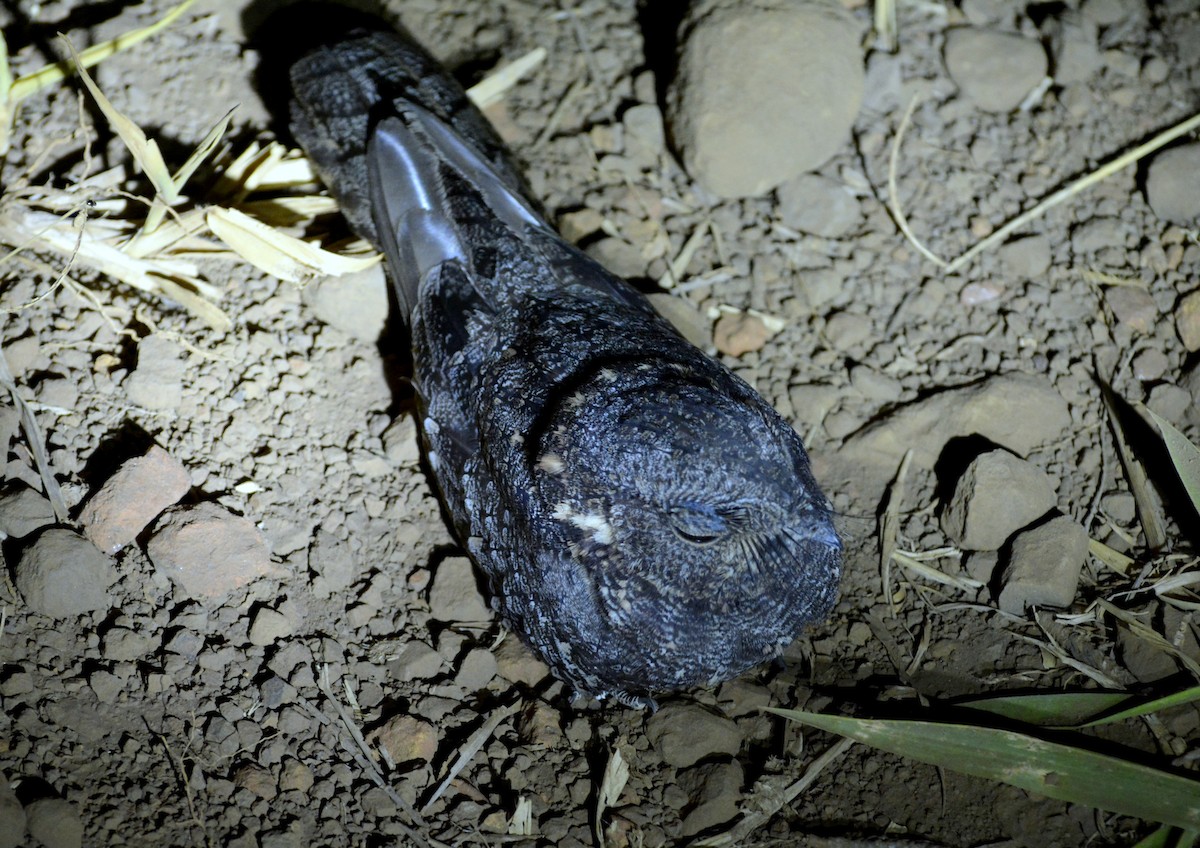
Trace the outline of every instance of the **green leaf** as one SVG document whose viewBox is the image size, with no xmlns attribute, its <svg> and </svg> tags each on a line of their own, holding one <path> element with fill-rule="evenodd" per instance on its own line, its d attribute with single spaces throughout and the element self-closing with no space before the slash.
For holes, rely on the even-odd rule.
<svg viewBox="0 0 1200 848">
<path fill-rule="evenodd" d="M 1135 697 L 1127 693 L 1095 692 L 1059 693 L 1016 695 L 982 698 L 955 702 L 955 706 L 979 711 L 1038 726 L 1053 727 L 1077 726 Z"/>
<path fill-rule="evenodd" d="M 1011 731 L 966 725 L 907 720 L 862 719 L 772 708 L 773 713 L 816 728 L 841 735 L 896 754 L 963 773 L 1007 783 L 1044 796 L 1188 829 L 1200 829 L 1200 782 L 1123 759 Z"/>
<path fill-rule="evenodd" d="M 1177 473 L 1185 488 L 1195 510 L 1200 514 L 1200 450 L 1186 436 L 1165 420 L 1148 408 L 1146 410 L 1159 428 Z"/>
</svg>

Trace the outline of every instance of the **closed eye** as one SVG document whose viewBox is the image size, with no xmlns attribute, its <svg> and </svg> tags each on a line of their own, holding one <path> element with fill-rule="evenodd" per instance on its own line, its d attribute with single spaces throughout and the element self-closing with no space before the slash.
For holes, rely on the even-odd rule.
<svg viewBox="0 0 1200 848">
<path fill-rule="evenodd" d="M 667 510 L 673 532 L 682 540 L 695 545 L 709 545 L 727 536 L 732 528 L 722 510 L 690 501 Z"/>
</svg>

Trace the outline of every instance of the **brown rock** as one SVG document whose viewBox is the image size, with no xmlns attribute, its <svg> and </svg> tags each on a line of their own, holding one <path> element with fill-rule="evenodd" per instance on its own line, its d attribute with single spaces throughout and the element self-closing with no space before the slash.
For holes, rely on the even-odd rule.
<svg viewBox="0 0 1200 848">
<path fill-rule="evenodd" d="M 1013 533 L 1046 514 L 1057 503 L 1054 482 L 1040 469 L 1006 451 L 996 450 L 981 454 L 970 464 L 956 483 L 954 493 L 944 511 L 941 520 L 943 529 L 959 547 L 965 550 L 998 550 Z"/>
<path fill-rule="evenodd" d="M 736 723 L 695 704 L 669 704 L 650 717 L 646 724 L 647 737 L 668 764 L 677 767 L 686 767 L 715 754 L 735 755 L 742 745 L 742 734 Z"/>
<path fill-rule="evenodd" d="M 1186 349 L 1190 352 L 1200 351 L 1200 290 L 1196 290 L 1184 296 L 1178 303 L 1175 313 L 1175 321 L 1178 334 Z"/>
<path fill-rule="evenodd" d="M 67 619 L 86 612 L 110 608 L 111 599 L 108 589 L 117 579 L 110 559 L 86 539 L 70 530 L 52 528 L 47 530 L 24 552 L 15 569 L 15 586 L 31 609 L 56 619 Z"/>
<path fill-rule="evenodd" d="M 278 793 L 278 786 L 270 771 L 256 764 L 246 764 L 237 768 L 233 775 L 233 783 L 239 788 L 245 789 L 257 797 L 267 800 L 275 798 Z"/>
<path fill-rule="evenodd" d="M 1120 322 L 1141 333 L 1150 333 L 1157 322 L 1158 310 L 1148 290 L 1131 286 L 1112 286 L 1105 291 L 1105 299 L 1115 318 Z"/>
<path fill-rule="evenodd" d="M 211 503 L 204 503 L 191 507 L 177 508 L 168 512 L 159 522 L 147 547 L 148 554 L 154 565 L 168 576 L 186 596 L 197 599 L 222 597 L 271 571 L 270 555 L 263 535 L 251 522 Z"/>
<path fill-rule="evenodd" d="M 15 793 L 4 776 L 0 774 L 0 848 L 15 848 L 25 842 L 26 814 Z"/>
<path fill-rule="evenodd" d="M 127 461 L 100 488 L 87 503 L 80 515 L 80 521 L 88 538 L 101 550 L 112 554 L 131 542 L 164 510 L 175 503 L 187 493 L 191 485 L 189 475 L 180 462 L 159 446 L 154 445 L 142 456 Z"/>
<path fill-rule="evenodd" d="M 28 805 L 25 809 L 28 830 L 35 843 L 39 844 L 44 848 L 80 848 L 83 840 L 83 825 L 76 806 L 62 798 L 43 798 Z"/>
<path fill-rule="evenodd" d="M 1083 527 L 1068 516 L 1059 516 L 1035 528 L 1024 531 L 1013 539 L 1010 558 L 1001 580 L 1002 586 L 998 601 L 1000 609 L 1019 615 L 1029 606 L 1067 607 L 1073 601 L 1078 586 L 1079 576 L 1088 554 L 1088 536 Z"/>
<path fill-rule="evenodd" d="M 23 538 L 44 527 L 54 524 L 57 520 L 50 501 L 34 489 L 23 485 L 0 496 L 0 532 L 12 538 L 18 539 Z"/>
<path fill-rule="evenodd" d="M 758 316 L 743 312 L 722 314 L 716 323 L 713 331 L 714 343 L 718 351 L 724 354 L 736 357 L 745 353 L 762 349 L 770 335 L 767 327 Z"/>
<path fill-rule="evenodd" d="M 511 634 L 497 647 L 495 652 L 498 674 L 509 682 L 522 684 L 529 687 L 534 687 L 546 678 L 550 673 L 547 665 L 543 662 L 515 635 Z"/>
<path fill-rule="evenodd" d="M 300 761 L 289 758 L 283 762 L 278 788 L 282 791 L 299 791 L 307 794 L 314 784 L 314 777 L 310 768 Z"/>
<path fill-rule="evenodd" d="M 679 69 L 668 98 L 668 120 L 689 174 L 721 198 L 757 196 L 804 172 L 818 168 L 845 143 L 863 97 L 864 71 L 857 24 L 835 3 L 758 2 L 753 4 L 720 0 L 694 3 L 680 33 Z"/>
<path fill-rule="evenodd" d="M 1013 34 L 974 28 L 952 29 L 946 36 L 945 61 L 949 74 L 966 97 L 986 111 L 1005 112 L 1015 109 L 1046 74 L 1048 62 L 1044 49 L 1037 41 Z"/>
<path fill-rule="evenodd" d="M 436 728 L 431 723 L 413 716 L 399 715 L 391 718 L 369 736 L 370 740 L 385 749 L 396 765 L 415 761 L 430 762 L 436 754 L 439 742 Z"/>
<path fill-rule="evenodd" d="M 492 613 L 478 588 L 473 565 L 467 557 L 451 557 L 444 560 L 438 565 L 429 594 L 430 611 L 433 618 L 442 622 L 485 621 L 492 618 Z"/>
</svg>

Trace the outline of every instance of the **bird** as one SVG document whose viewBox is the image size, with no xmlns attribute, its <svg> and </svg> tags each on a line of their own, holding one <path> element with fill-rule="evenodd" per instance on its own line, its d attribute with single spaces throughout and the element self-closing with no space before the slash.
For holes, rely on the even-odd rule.
<svg viewBox="0 0 1200 848">
<path fill-rule="evenodd" d="M 407 33 L 379 19 L 338 17 L 290 64 L 289 127 L 354 229 L 383 252 L 412 355 L 412 382 L 426 461 L 456 535 L 485 578 L 498 616 L 577 694 L 652 709 L 661 696 L 720 683 L 779 656 L 808 626 L 823 620 L 837 601 L 843 551 L 832 513 L 799 435 L 751 386 L 682 337 L 633 285 L 606 270 L 551 227 L 506 147 L 454 78 Z"/>
</svg>

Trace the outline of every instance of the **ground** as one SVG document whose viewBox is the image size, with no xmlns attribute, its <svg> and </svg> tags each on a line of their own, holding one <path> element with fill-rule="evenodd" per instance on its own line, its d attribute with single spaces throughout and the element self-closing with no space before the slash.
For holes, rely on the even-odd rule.
<svg viewBox="0 0 1200 848">
<path fill-rule="evenodd" d="M 838 740 L 761 713 L 761 706 L 869 712 L 882 704 L 1016 690 L 1184 688 L 1197 668 L 1195 600 L 1160 581 L 1190 571 L 1194 521 L 1150 430 L 1124 402 L 1147 405 L 1196 438 L 1198 320 L 1196 208 L 1169 195 L 1196 174 L 1130 166 L 1074 196 L 951 273 L 923 255 L 901 231 L 892 193 L 916 238 L 948 261 L 1041 199 L 1198 111 L 1200 14 L 1193 3 L 901 4 L 898 53 L 873 49 L 868 7 L 848 9 L 866 53 L 866 95 L 853 126 L 818 172 L 748 198 L 721 199 L 682 169 L 671 133 L 660 135 L 677 17 L 648 3 L 418 0 L 395 9 L 408 28 L 471 85 L 497 65 L 544 46 L 547 59 L 487 112 L 521 159 L 550 217 L 603 261 L 653 290 L 664 277 L 680 322 L 789 418 L 806 441 L 846 542 L 845 577 L 837 610 L 775 664 L 718 687 L 665 698 L 658 713 L 576 699 L 494 622 L 418 459 L 398 331 L 383 327 L 379 282 L 314 281 L 303 289 L 231 260 L 200 263 L 232 325 L 219 331 L 167 300 L 80 267 L 72 284 L 51 288 L 67 254 L 6 268 L 0 341 L 17 392 L 30 406 L 70 513 L 55 528 L 29 433 L 3 408 L 5 483 L 0 503 L 6 573 L 0 678 L 0 770 L 24 808 L 0 803 L 0 843 L 26 844 L 24 818 L 46 845 L 153 845 L 591 844 L 604 768 L 618 751 L 631 775 L 602 819 L 608 845 L 679 845 L 765 807 L 773 812 L 737 844 L 891 844 L 1066 846 L 1132 844 L 1147 825 L 856 746 L 834 758 L 789 805 L 776 799 Z M 170 28 L 95 69 L 97 85 L 178 164 L 234 102 L 231 148 L 283 133 L 278 104 L 260 88 L 257 5 L 201 1 Z M 3 184 L 63 187 L 113 167 L 107 197 L 148 192 L 125 148 L 75 84 L 62 83 L 21 103 Z M 52 34 L 62 30 L 81 48 L 153 21 L 167 5 L 67 2 L 5 7 L 4 32 L 18 75 L 61 55 Z M 1022 35 L 1021 50 L 1049 57 L 1050 86 L 997 108 L 1006 83 L 957 64 L 948 31 L 967 26 Z M 1188 706 L 1108 730 L 1105 738 L 1184 768 L 1195 764 L 1200 714 Z M 145 518 L 108 550 L 87 507 L 127 460 L 145 455 L 147 468 L 117 503 Z M 1111 384 L 1127 435 L 1161 495 L 1162 531 L 1147 530 L 1102 392 Z M 985 444 L 1020 456 L 1015 496 L 993 508 L 981 468 L 963 472 Z M 1051 604 L 1052 579 L 1017 574 L 1018 553 L 1049 536 L 1035 562 L 1066 556 L 1067 597 Z M 1013 535 L 1042 515 L 1002 524 L 1044 481 L 1062 532 Z M 205 553 L 238 568 L 188 581 L 185 535 L 211 519 Z M 898 561 L 881 570 L 879 541 L 889 496 L 897 519 L 886 538 L 951 580 L 936 582 Z M 786 79 L 794 62 L 785 40 L 747 59 Z M 970 555 L 955 509 L 1000 535 Z M 1177 651 L 1162 651 L 1098 602 L 1135 613 Z M 1135 561 L 1085 555 L 1088 537 Z M 193 194 L 201 204 L 213 176 L 200 174 Z M 904 486 L 889 485 L 912 450 Z"/>
</svg>

